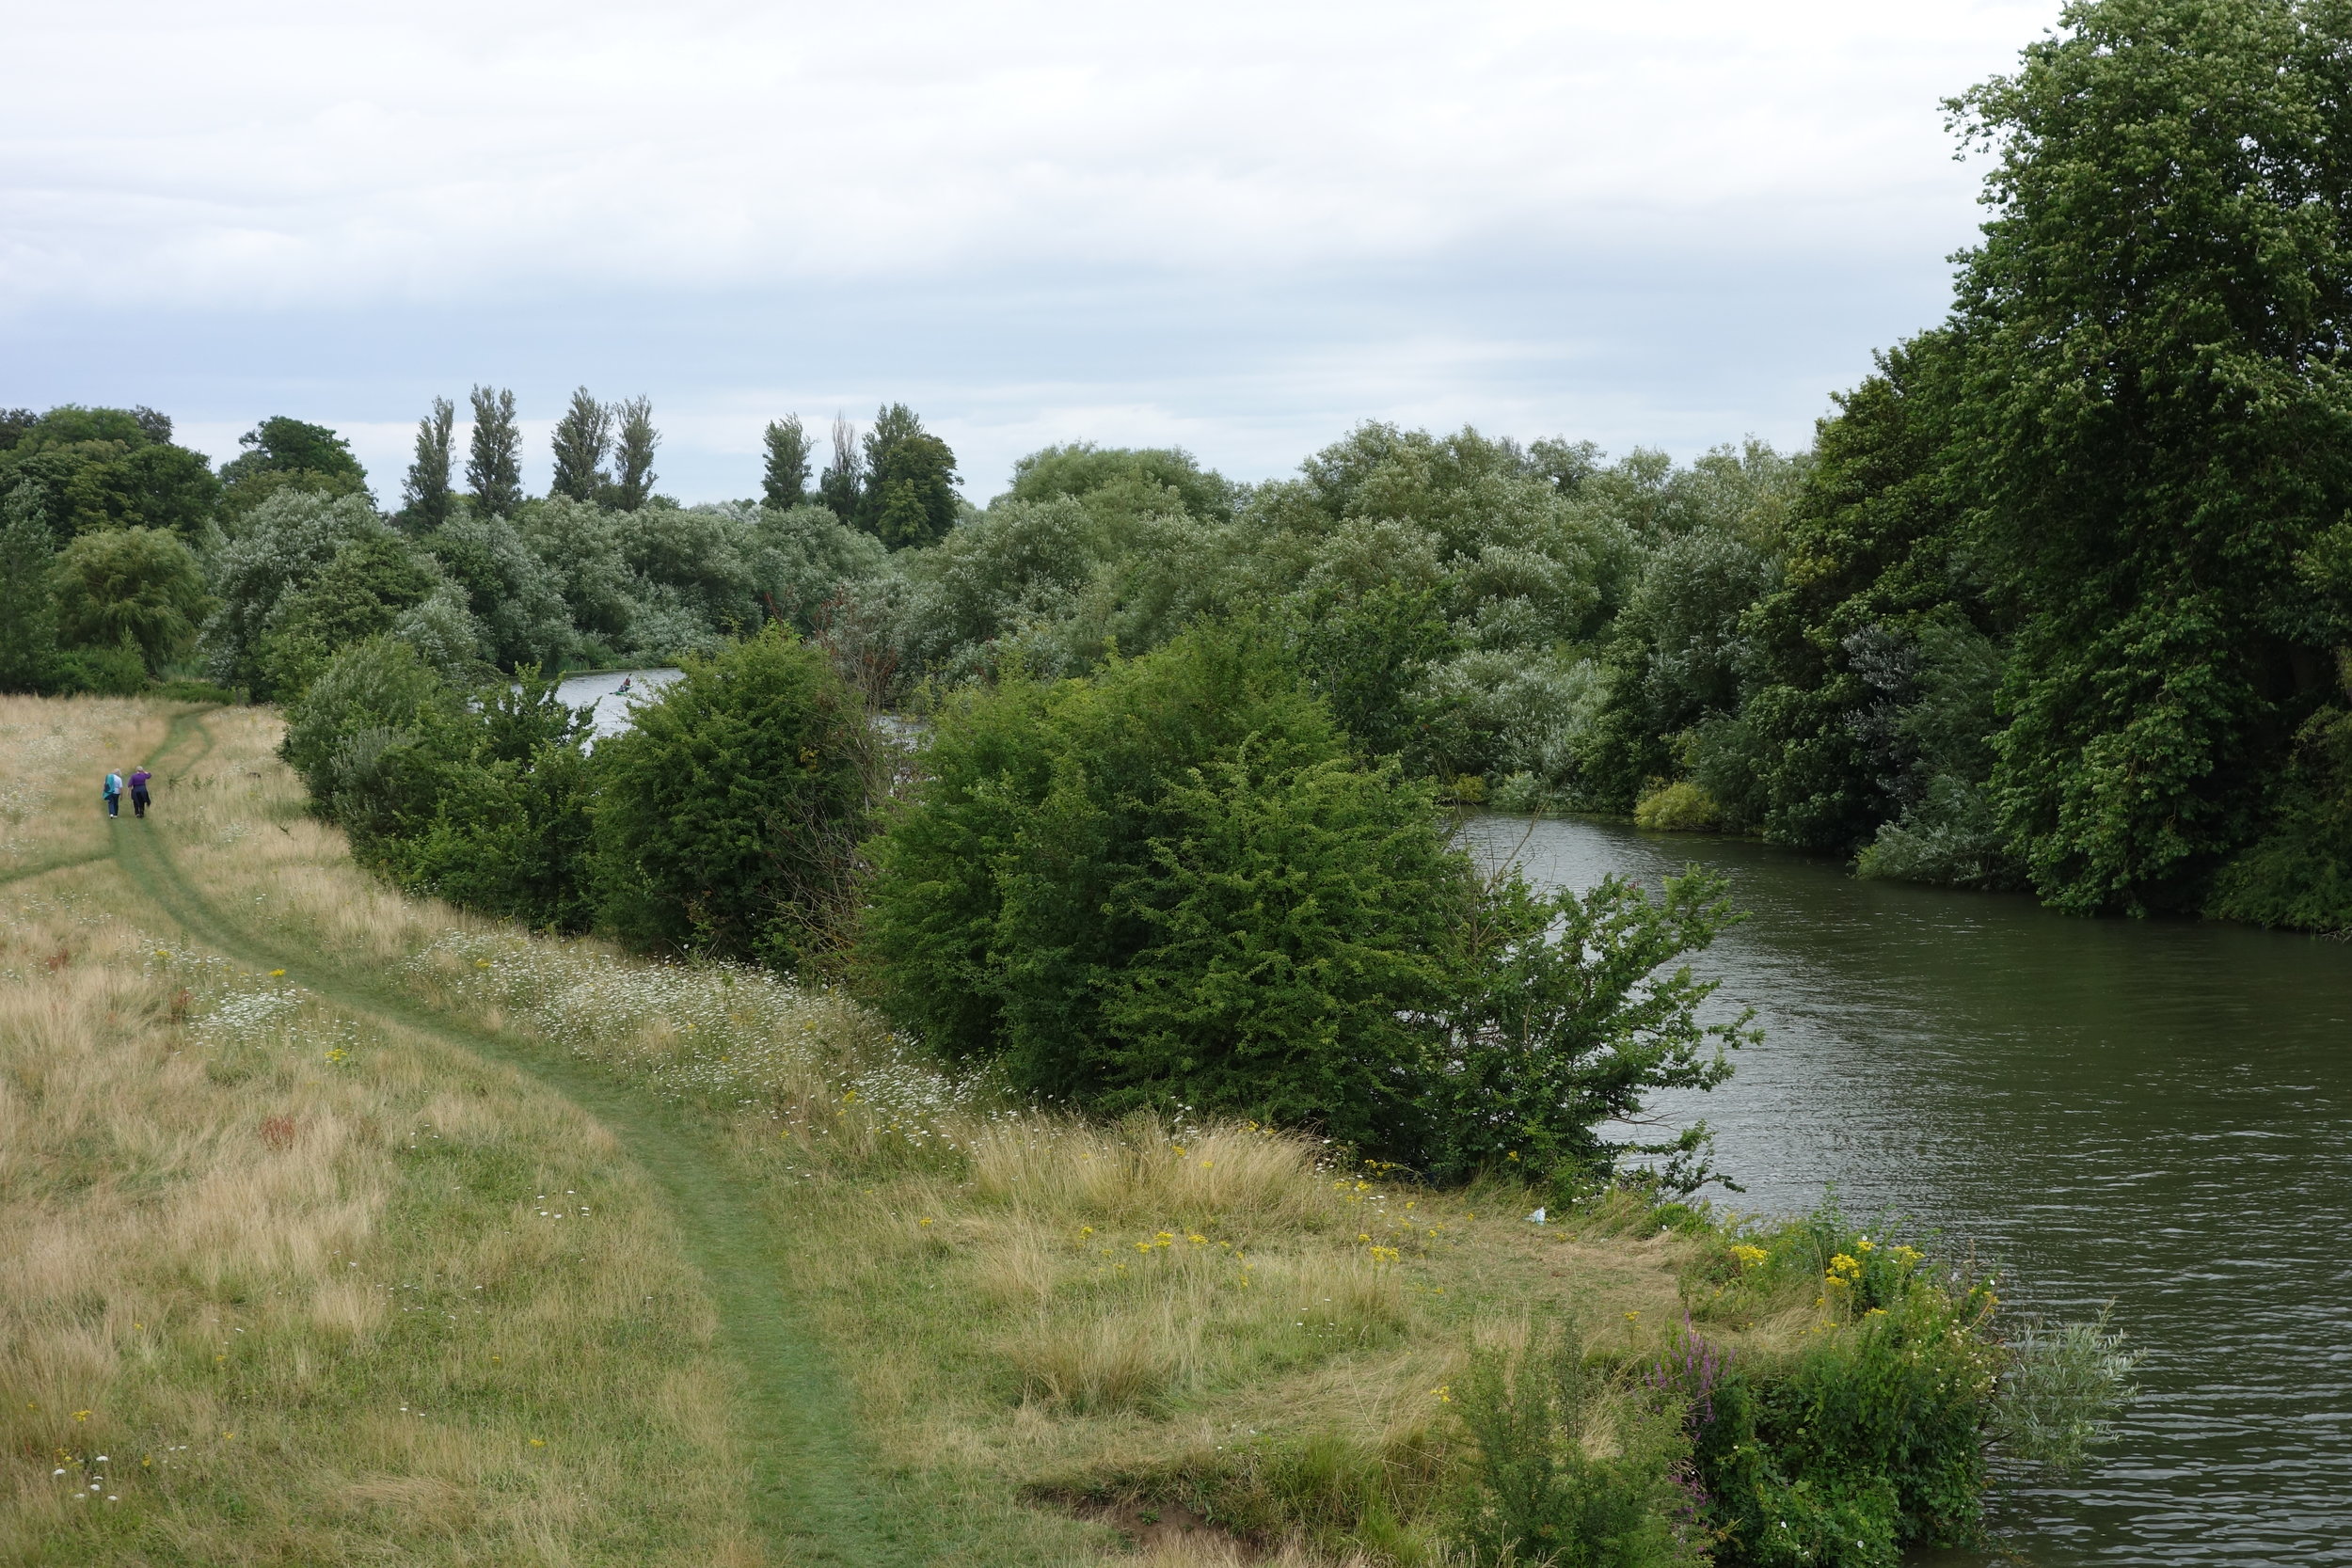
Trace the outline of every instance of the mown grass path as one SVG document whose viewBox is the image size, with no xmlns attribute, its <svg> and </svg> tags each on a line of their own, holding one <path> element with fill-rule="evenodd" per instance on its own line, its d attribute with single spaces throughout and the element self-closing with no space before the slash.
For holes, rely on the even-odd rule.
<svg viewBox="0 0 2352 1568">
<path fill-rule="evenodd" d="M 754 1521 L 785 1563 L 795 1565 L 885 1565 L 922 1562 L 931 1555 L 920 1511 L 899 1503 L 863 1450 L 845 1386 L 822 1351 L 796 1323 L 777 1246 L 755 1197 L 739 1190 L 724 1161 L 689 1117 L 610 1081 L 582 1064 L 436 1011 L 311 952 L 284 952 L 209 901 L 174 863 L 163 817 L 121 818 L 111 823 L 114 857 L 133 885 L 197 942 L 257 969 L 277 970 L 338 1006 L 510 1067 L 567 1099 L 607 1127 L 663 1194 L 676 1221 L 678 1247 L 702 1275 L 718 1310 L 720 1348 L 736 1364 L 739 1438 L 749 1460 Z M 183 772 L 212 749 L 201 711 L 176 717 L 149 768 L 174 760 Z"/>
</svg>

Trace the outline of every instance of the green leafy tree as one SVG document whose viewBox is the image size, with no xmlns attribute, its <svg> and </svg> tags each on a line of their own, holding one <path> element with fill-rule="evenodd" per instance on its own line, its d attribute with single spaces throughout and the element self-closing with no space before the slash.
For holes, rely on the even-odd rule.
<svg viewBox="0 0 2352 1568">
<path fill-rule="evenodd" d="M 199 626 L 211 609 L 203 575 L 193 554 L 177 536 L 166 531 L 134 528 L 81 535 L 57 555 L 55 571 L 57 636 L 62 647 L 95 649 L 135 647 L 150 674 L 192 650 Z"/>
<path fill-rule="evenodd" d="M 276 626 L 281 602 L 317 578 L 349 540 L 389 531 L 364 497 L 326 498 L 310 492 L 292 490 L 276 494 L 257 507 L 210 561 L 212 586 L 219 605 L 203 628 L 210 674 L 226 685 L 245 685 L 262 697 L 274 693 L 264 658 L 265 641 Z"/>
<path fill-rule="evenodd" d="M 524 500 L 520 466 L 520 435 L 513 391 L 476 386 L 469 394 L 473 418 L 467 474 L 469 491 L 478 515 L 487 517 L 512 517 Z"/>
<path fill-rule="evenodd" d="M 1948 333 L 1931 331 L 1882 356 L 1878 373 L 1836 399 L 1837 412 L 1819 426 L 1815 454 L 1788 514 L 1786 576 L 1744 614 L 1741 628 L 1753 653 L 1752 681 L 1740 707 L 1738 731 L 1711 734 L 1699 771 L 1709 791 L 1738 816 L 1778 842 L 1851 855 L 1901 810 L 1910 761 L 1887 718 L 1915 698 L 1910 671 L 1890 666 L 1887 655 L 1947 610 L 1981 626 L 1993 618 L 1982 584 L 1972 579 L 1963 534 L 1966 476 L 1956 472 L 1952 441 L 1961 367 L 1960 343 Z"/>
<path fill-rule="evenodd" d="M 397 520 L 411 533 L 426 533 L 447 522 L 452 511 L 454 406 L 448 399 L 435 398 L 430 414 L 419 421 L 413 458 L 404 484 L 404 507 Z"/>
<path fill-rule="evenodd" d="M 660 436 L 651 420 L 651 399 L 642 396 L 624 401 L 613 410 L 616 421 L 613 454 L 613 481 L 605 496 L 605 503 L 622 512 L 639 512 L 654 499 L 653 487 L 659 477 L 652 468 Z"/>
<path fill-rule="evenodd" d="M 917 417 L 902 403 L 882 407 L 864 439 L 864 490 L 858 500 L 854 522 L 894 550 L 935 543 L 954 526 L 958 514 L 954 455 L 946 443 L 924 431 Z"/>
<path fill-rule="evenodd" d="M 866 487 L 866 469 L 852 425 L 837 415 L 831 427 L 832 460 L 819 478 L 820 501 L 843 523 L 857 525 Z"/>
<path fill-rule="evenodd" d="M 332 493 L 358 493 L 367 485 L 364 469 L 349 450 L 348 443 L 332 429 L 281 415 L 264 420 L 238 439 L 245 452 L 223 467 L 221 478 L 231 484 L 262 473 L 307 473 L 318 475 L 342 486 Z"/>
<path fill-rule="evenodd" d="M 439 576 L 405 536 L 377 529 L 344 540 L 318 575 L 282 595 L 270 616 L 259 660 L 269 689 L 283 701 L 298 696 L 342 648 L 395 629 L 404 612 L 424 603 L 443 583 Z"/>
<path fill-rule="evenodd" d="M 1201 469 L 1192 454 L 1182 450 L 1103 448 L 1088 441 L 1041 449 L 1016 461 L 1009 494 L 1013 499 L 1036 502 L 1065 497 L 1081 501 L 1093 515 L 1131 517 L 1179 512 L 1200 518 L 1224 520 L 1232 515 L 1236 487 L 1214 471 Z"/>
<path fill-rule="evenodd" d="M 768 424 L 763 436 L 766 458 L 763 475 L 762 504 L 775 511 L 790 511 L 806 501 L 811 469 L 811 450 L 808 438 L 797 413 Z"/>
<path fill-rule="evenodd" d="M 1952 105 L 1970 135 L 1995 150 L 1983 242 L 1963 257 L 1958 314 L 1967 341 L 1964 454 L 1980 494 L 1981 527 L 2016 616 L 1994 786 L 2007 824 L 2043 898 L 2065 909 L 2137 911 L 2194 906 L 2221 857 L 2256 835 L 2267 792 L 2303 721 L 2328 693 L 2328 653 L 2344 633 L 2293 570 L 2298 553 L 2352 506 L 2352 394 L 2344 346 L 2352 323 L 2352 16 L 2338 0 L 2104 0 L 2069 5 L 2057 33 L 2026 49 L 2018 73 L 1987 82 Z"/>
<path fill-rule="evenodd" d="M 210 520 L 221 491 L 210 464 L 202 454 L 170 443 L 171 420 L 151 409 L 90 408 L 68 404 L 36 418 L 23 409 L 10 416 L 9 439 L 0 445 L 0 494 L 11 493 L 20 483 L 32 485 L 32 502 L 59 544 L 74 535 L 102 529 L 136 526 L 166 529 L 194 539 Z"/>
<path fill-rule="evenodd" d="M 573 641 L 571 621 L 559 580 L 532 552 L 518 528 L 502 516 L 458 517 L 421 542 L 452 581 L 464 592 L 467 608 L 482 629 L 489 658 L 502 669 L 555 668 Z"/>
<path fill-rule="evenodd" d="M 43 690 L 52 678 L 57 648 L 52 567 L 55 554 L 52 531 L 40 508 L 38 496 L 29 483 L 21 481 L 0 499 L 0 691 L 24 692 Z"/>
<path fill-rule="evenodd" d="M 597 502 L 612 482 L 604 466 L 612 443 L 613 411 L 596 401 L 584 386 L 577 388 L 565 412 L 556 425 L 552 438 L 554 467 L 550 494 L 591 504 Z"/>
<path fill-rule="evenodd" d="M 994 1063 L 1019 1087 L 1110 1109 L 1179 1105 L 1318 1128 L 1361 1150 L 1450 1178 L 1511 1161 L 1520 1173 L 1587 1180 L 1627 1150 L 1595 1130 L 1660 1085 L 1705 1086 L 1722 1075 L 1713 1047 L 1738 1038 L 1694 1021 L 1708 988 L 1682 974 L 1657 981 L 1655 968 L 1708 939 L 1724 919 L 1718 891 L 1696 880 L 1661 906 L 1617 889 L 1595 906 L 1537 900 L 1517 882 L 1489 887 L 1448 842 L 1431 788 L 1359 760 L 1273 636 L 1248 626 L 1200 626 L 1147 657 L 1113 663 L 1092 679 L 1046 684 L 1015 673 L 948 705 L 924 754 L 926 780 L 869 848 L 865 970 L 885 1009 L 949 1057 Z M 1662 1148 L 1694 1180 L 1703 1129 Z"/>
<path fill-rule="evenodd" d="M 828 959 L 851 906 L 851 853 L 866 823 L 867 718 L 821 651 L 774 626 L 708 658 L 688 658 L 681 676 L 638 710 L 632 729 L 597 746 L 596 764 L 604 783 L 595 816 L 603 921 L 632 944 L 797 967 Z"/>
</svg>

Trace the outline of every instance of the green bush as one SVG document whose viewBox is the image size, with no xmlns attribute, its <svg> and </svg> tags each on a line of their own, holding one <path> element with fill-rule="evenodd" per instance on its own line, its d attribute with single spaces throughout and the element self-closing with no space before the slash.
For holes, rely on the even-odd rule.
<svg viewBox="0 0 2352 1568">
<path fill-rule="evenodd" d="M 48 689 L 58 694 L 87 693 L 111 696 L 128 696 L 141 694 L 150 684 L 146 658 L 135 642 L 127 638 L 113 647 L 94 646 L 64 650 L 54 657 Z"/>
<path fill-rule="evenodd" d="M 434 789 L 430 817 L 405 823 L 405 832 L 374 845 L 374 859 L 403 885 L 490 915 L 566 932 L 585 931 L 594 922 L 593 810 L 598 771 L 587 750 L 591 710 L 565 705 L 556 695 L 557 683 L 525 665 L 516 683 L 485 689 L 464 714 L 430 714 L 420 744 L 426 753 L 443 760 L 432 772 Z"/>
<path fill-rule="evenodd" d="M 1677 1395 L 1651 1388 L 1608 1387 L 1610 1374 L 1587 1360 L 1578 1329 L 1537 1323 L 1518 1355 L 1485 1348 L 1474 1351 L 1460 1407 L 1474 1444 L 1454 1532 L 1470 1564 L 1563 1568 L 1648 1568 L 1707 1562 L 1705 1532 L 1697 1527 L 1692 1496 L 1677 1482 L 1691 1451 Z"/>
<path fill-rule="evenodd" d="M 1431 787 L 1360 760 L 1273 638 L 1253 627 L 1201 626 L 1147 657 L 1112 663 L 1098 678 L 1046 684 L 1016 676 L 947 705 L 924 758 L 927 776 L 874 844 L 864 942 L 866 971 L 886 1011 L 951 1057 L 996 1063 L 1017 1087 L 1113 1110 L 1174 1105 L 1316 1128 L 1358 1148 L 1449 1180 L 1508 1162 L 1537 1178 L 1563 1164 L 1602 1173 L 1626 1150 L 1594 1131 L 1663 1085 L 1710 1085 L 1740 1029 L 1701 1028 L 1692 1011 L 1711 988 L 1656 969 L 1708 941 L 1728 917 L 1714 886 L 1695 878 L 1672 886 L 1662 905 L 1614 880 L 1584 896 L 1536 897 L 1515 879 L 1486 885 L 1451 845 Z M 1662 1148 L 1691 1174 L 1702 1130 Z"/>
<path fill-rule="evenodd" d="M 644 946 L 797 967 L 828 956 L 850 917 L 852 853 L 866 828 L 872 736 L 866 715 L 819 649 L 775 626 L 708 658 L 688 658 L 682 675 L 637 711 L 633 729 L 598 746 L 596 850 L 602 919 L 625 940 Z"/>
<path fill-rule="evenodd" d="M 1634 823 L 1644 830 L 1662 832 L 1715 832 L 1724 826 L 1723 813 L 1715 800 L 1697 784 L 1687 780 L 1663 785 L 1642 798 L 1633 807 Z"/>
<path fill-rule="evenodd" d="M 1703 1319 L 1742 1321 L 1811 1303 L 1816 1320 L 1794 1352 L 1724 1354 L 1689 1327 L 1652 1375 L 1691 1400 L 1695 1479 L 1705 1495 L 1708 1522 L 1723 1533 L 1719 1560 L 1765 1568 L 1890 1568 L 1904 1547 L 1967 1545 L 1979 1536 L 2000 1369 L 2007 1354 L 1990 1329 L 1995 1302 L 1988 1284 L 1931 1266 L 1919 1249 L 1862 1231 L 1830 1204 L 1810 1216 L 1760 1230 L 1749 1227 L 1724 1236 L 1710 1273 L 1694 1281 L 1693 1313 Z"/>
<path fill-rule="evenodd" d="M 2352 716 L 2336 707 L 2320 710 L 2304 727 L 2280 784 L 2271 827 L 2258 841 L 2222 869 L 2205 912 L 2217 917 L 2265 926 L 2330 932 L 2352 931 Z"/>
</svg>

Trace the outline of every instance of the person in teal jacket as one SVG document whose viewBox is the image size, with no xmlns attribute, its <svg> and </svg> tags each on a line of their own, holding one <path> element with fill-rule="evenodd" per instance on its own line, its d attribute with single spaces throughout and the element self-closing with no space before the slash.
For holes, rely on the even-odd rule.
<svg viewBox="0 0 2352 1568">
<path fill-rule="evenodd" d="M 105 776 L 103 786 L 103 798 L 108 817 L 119 816 L 119 800 L 123 789 L 123 782 L 119 772 L 110 770 Z"/>
</svg>

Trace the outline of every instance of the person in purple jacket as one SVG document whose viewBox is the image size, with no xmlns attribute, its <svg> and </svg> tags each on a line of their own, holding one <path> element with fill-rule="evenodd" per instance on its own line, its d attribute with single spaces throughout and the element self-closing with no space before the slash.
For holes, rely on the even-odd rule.
<svg viewBox="0 0 2352 1568">
<path fill-rule="evenodd" d="M 135 817 L 143 819 L 147 814 L 151 799 L 150 792 L 151 772 L 142 766 L 134 769 L 128 780 Z"/>
</svg>

